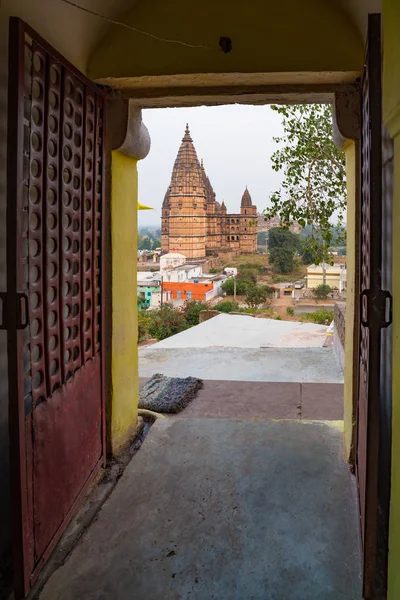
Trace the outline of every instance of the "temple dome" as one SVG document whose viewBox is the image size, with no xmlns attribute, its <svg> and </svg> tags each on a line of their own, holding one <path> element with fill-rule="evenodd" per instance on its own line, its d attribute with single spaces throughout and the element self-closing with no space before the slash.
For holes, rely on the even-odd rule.
<svg viewBox="0 0 400 600">
<path fill-rule="evenodd" d="M 241 207 L 251 207 L 252 205 L 252 201 L 251 196 L 248 190 L 247 185 L 246 188 L 242 196 L 241 203 Z"/>
</svg>

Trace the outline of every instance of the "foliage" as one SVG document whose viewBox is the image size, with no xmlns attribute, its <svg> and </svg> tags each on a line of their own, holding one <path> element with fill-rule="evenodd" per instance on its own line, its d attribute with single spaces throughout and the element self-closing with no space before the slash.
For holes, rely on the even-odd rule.
<svg viewBox="0 0 400 600">
<path fill-rule="evenodd" d="M 311 236 L 310 236 L 301 241 L 300 253 L 303 264 L 307 265 L 314 264 L 320 264 L 326 257 L 326 249 L 324 244 Z"/>
<path fill-rule="evenodd" d="M 150 251 L 152 248 L 152 241 L 147 237 L 143 237 L 139 240 L 139 244 L 138 246 L 140 250 L 146 250 Z"/>
<path fill-rule="evenodd" d="M 268 243 L 269 247 L 269 261 L 276 269 L 280 273 L 289 273 L 294 267 L 294 257 L 299 248 L 299 237 L 283 227 L 278 227 L 269 229 Z"/>
<path fill-rule="evenodd" d="M 320 299 L 326 299 L 331 292 L 332 292 L 332 288 L 329 285 L 325 284 L 321 284 L 312 290 L 315 298 Z"/>
<path fill-rule="evenodd" d="M 199 324 L 199 315 L 202 310 L 209 310 L 210 308 L 209 304 L 205 302 L 194 300 L 187 300 L 184 304 L 183 309 L 183 313 L 187 323 L 190 326 L 194 326 Z"/>
<path fill-rule="evenodd" d="M 259 274 L 262 274 L 264 270 L 264 266 L 261 264 L 255 264 L 251 262 L 245 262 L 247 263 L 242 263 L 238 265 L 238 270 L 239 268 L 240 272 L 247 271 L 252 271 Z"/>
<path fill-rule="evenodd" d="M 222 291 L 226 293 L 228 295 L 233 295 L 234 293 L 234 280 L 233 278 L 229 278 L 223 283 L 221 287 Z M 248 282 L 245 280 L 237 279 L 236 284 L 236 291 L 237 295 L 244 295 L 246 292 L 246 287 Z"/>
<path fill-rule="evenodd" d="M 275 318 L 275 320 L 282 320 L 282 319 L 280 315 L 277 315 Z"/>
<path fill-rule="evenodd" d="M 272 110 L 281 115 L 284 132 L 282 137 L 273 138 L 281 147 L 273 153 L 271 158 L 273 169 L 284 173 L 284 180 L 281 188 L 274 193 L 270 199 L 272 206 L 264 211 L 265 217 L 269 219 L 277 215 L 286 227 L 297 221 L 303 227 L 310 225 L 312 238 L 322 238 L 324 250 L 327 252 L 332 243 L 332 219 L 336 218 L 340 227 L 343 222 L 346 205 L 346 182 L 344 153 L 337 149 L 333 141 L 331 132 L 332 110 L 330 105 L 314 105 L 271 106 Z"/>
<path fill-rule="evenodd" d="M 303 313 L 299 315 L 300 321 L 312 322 L 318 324 L 328 324 L 332 322 L 334 317 L 333 311 L 325 308 L 322 308 L 310 313 Z"/>
<path fill-rule="evenodd" d="M 286 313 L 290 316 L 294 316 L 294 309 L 291 307 L 287 307 L 286 309 Z"/>
<path fill-rule="evenodd" d="M 222 271 L 220 270 L 222 269 L 219 269 L 215 267 L 212 267 L 207 271 L 211 274 L 216 274 Z"/>
<path fill-rule="evenodd" d="M 161 237 L 161 230 L 158 228 L 144 227 L 140 227 L 138 235 L 138 250 L 154 250 L 161 246 L 160 235 Z"/>
<path fill-rule="evenodd" d="M 153 311 L 151 311 L 151 320 L 152 322 L 149 331 L 150 335 L 158 340 L 162 340 L 178 333 L 188 328 L 188 324 L 183 313 L 168 303 L 161 308 Z"/>
<path fill-rule="evenodd" d="M 272 297 L 273 291 L 269 286 L 263 285 L 265 286 L 248 285 L 246 295 L 245 301 L 248 306 L 252 308 L 257 308 L 261 304 L 266 303 L 267 299 Z"/>
<path fill-rule="evenodd" d="M 293 250 L 293 253 L 297 251 L 299 247 L 299 236 L 293 233 L 287 229 L 283 227 L 274 227 L 269 230 L 268 235 L 268 243 L 269 249 L 277 247 L 281 247 Z"/>
<path fill-rule="evenodd" d="M 137 294 L 137 306 L 139 310 L 141 306 L 144 301 L 144 297 L 143 294 Z"/>
<path fill-rule="evenodd" d="M 145 311 L 146 312 L 138 311 L 138 342 L 142 341 L 149 333 L 150 328 L 152 323 L 152 319 L 149 312 Z"/>
<path fill-rule="evenodd" d="M 213 307 L 214 309 L 224 313 L 236 312 L 239 311 L 239 306 L 236 302 L 226 301 L 222 301 L 224 302 L 220 302 Z"/>
<path fill-rule="evenodd" d="M 293 270 L 295 264 L 293 251 L 285 248 L 272 248 L 269 253 L 269 261 L 276 269 L 279 273 L 283 274 L 288 273 Z"/>
</svg>

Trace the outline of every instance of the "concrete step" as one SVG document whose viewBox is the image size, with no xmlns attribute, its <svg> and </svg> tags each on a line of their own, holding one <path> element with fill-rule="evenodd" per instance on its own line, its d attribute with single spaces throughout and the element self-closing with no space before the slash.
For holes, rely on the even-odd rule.
<svg viewBox="0 0 400 600">
<path fill-rule="evenodd" d="M 204 385 L 184 411 L 174 416 L 180 418 L 208 417 L 213 418 L 264 419 L 337 420 L 343 420 L 343 384 L 268 382 L 252 382 L 217 380 L 204 380 Z M 148 378 L 140 378 L 140 388 L 144 385 Z"/>
</svg>

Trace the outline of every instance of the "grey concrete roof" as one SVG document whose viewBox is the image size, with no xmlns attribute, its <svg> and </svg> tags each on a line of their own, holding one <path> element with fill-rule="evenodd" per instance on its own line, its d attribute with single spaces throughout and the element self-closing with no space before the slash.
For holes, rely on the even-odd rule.
<svg viewBox="0 0 400 600">
<path fill-rule="evenodd" d="M 255 318 L 245 315 L 236 315 L 222 314 L 196 326 L 164 340 L 153 346 L 154 349 L 161 348 L 203 348 L 214 347 L 237 348 L 314 348 L 323 346 L 326 335 L 327 327 L 310 323 L 293 322 L 268 319 Z"/>
</svg>

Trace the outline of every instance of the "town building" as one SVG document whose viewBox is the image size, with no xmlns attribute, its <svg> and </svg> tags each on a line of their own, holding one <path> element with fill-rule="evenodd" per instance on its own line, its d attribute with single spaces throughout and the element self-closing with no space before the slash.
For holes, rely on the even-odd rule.
<svg viewBox="0 0 400 600">
<path fill-rule="evenodd" d="M 317 265 L 313 264 L 307 268 L 306 277 L 306 286 L 308 289 L 312 289 L 320 285 L 325 284 L 329 285 L 330 287 L 338 289 L 341 294 L 346 288 L 346 264 L 334 265 L 327 265 L 323 266 L 322 264 Z"/>
<path fill-rule="evenodd" d="M 143 310 L 159 308 L 161 304 L 161 295 L 162 297 L 162 302 L 165 303 L 172 301 L 172 295 L 170 291 L 164 289 L 162 285 L 162 278 L 160 272 L 152 272 L 149 271 L 145 272 L 138 272 L 137 277 L 137 291 L 138 299 L 140 298 L 141 302 L 138 301 L 138 307 Z"/>
<path fill-rule="evenodd" d="M 219 203 L 210 181 L 206 174 L 203 163 L 199 160 L 187 125 L 173 168 L 170 185 L 165 195 L 162 208 L 161 245 L 164 253 L 176 252 L 181 253 L 189 259 L 202 259 L 208 256 L 215 256 L 224 251 L 230 251 L 236 254 L 257 252 L 257 208 L 253 204 L 247 186 L 242 196 L 240 214 L 232 214 L 228 213 L 224 202 Z"/>
</svg>

